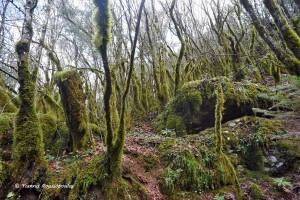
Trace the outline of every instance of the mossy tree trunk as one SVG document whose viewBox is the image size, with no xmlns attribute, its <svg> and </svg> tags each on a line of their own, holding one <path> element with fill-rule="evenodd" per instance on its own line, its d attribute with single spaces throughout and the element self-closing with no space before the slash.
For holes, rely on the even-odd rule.
<svg viewBox="0 0 300 200">
<path fill-rule="evenodd" d="M 141 85 L 141 101 L 144 108 L 146 112 L 147 112 L 149 108 L 148 95 L 148 89 L 146 76 L 146 72 L 145 61 L 143 47 L 144 49 L 143 45 L 144 45 L 142 41 L 140 41 L 140 47 L 141 45 L 140 52 L 140 65 L 141 71 L 140 75 Z"/>
<path fill-rule="evenodd" d="M 134 58 L 137 42 L 141 18 L 142 11 L 146 0 L 143 0 L 140 6 L 133 44 L 130 59 L 129 71 L 128 74 L 125 87 L 125 90 L 122 96 L 121 103 L 121 110 L 119 128 L 116 134 L 112 126 L 112 116 L 110 103 L 111 99 L 112 91 L 112 76 L 108 62 L 107 51 L 110 39 L 111 21 L 111 17 L 110 4 L 109 0 L 93 0 L 97 8 L 97 12 L 95 18 L 97 25 L 97 30 L 94 39 L 94 43 L 97 49 L 100 53 L 102 57 L 104 70 L 105 70 L 106 86 L 104 97 L 104 105 L 107 130 L 106 144 L 107 146 L 107 154 L 108 174 L 111 180 L 112 187 L 108 188 L 108 195 L 118 195 L 111 189 L 118 184 L 121 177 L 121 170 L 123 150 L 125 141 L 125 123 L 126 101 L 127 96 L 129 92 L 131 80 L 133 75 L 134 67 Z"/>
<path fill-rule="evenodd" d="M 292 11 L 288 8 L 293 5 L 289 3 L 284 0 L 280 0 L 279 3 L 282 8 L 284 12 L 287 17 L 286 17 L 291 23 L 293 27 L 292 27 L 298 35 L 299 37 L 300 35 L 300 17 L 298 16 L 293 15 L 290 11 Z M 300 1 L 298 0 L 296 2 L 300 3 Z M 299 9 L 298 12 L 299 14 Z"/>
<path fill-rule="evenodd" d="M 38 68 L 34 68 L 33 72 L 30 72 L 29 61 L 29 53 L 33 35 L 32 22 L 32 18 L 34 10 L 37 4 L 37 0 L 26 0 L 25 11 L 25 17 L 20 41 L 16 45 L 16 51 L 18 55 L 18 69 L 19 95 L 21 103 L 15 121 L 15 128 L 13 142 L 13 157 L 15 161 L 14 168 L 14 177 L 18 182 L 22 176 L 21 183 L 25 180 L 29 180 L 32 184 L 37 183 L 37 178 L 41 178 L 42 173 L 46 171 L 46 167 L 44 157 L 43 139 L 38 118 L 36 111 L 35 99 L 36 87 L 36 83 Z"/>
<path fill-rule="evenodd" d="M 183 58 L 185 54 L 186 48 L 186 44 L 182 31 L 181 31 L 178 23 L 175 17 L 174 12 L 175 5 L 177 1 L 178 0 L 173 0 L 169 12 L 170 10 L 170 13 L 171 19 L 175 27 L 176 31 L 176 33 L 181 43 L 181 46 L 179 55 L 176 63 L 175 70 L 174 94 L 176 94 L 176 93 L 180 86 L 180 72 L 181 64 L 183 60 Z"/>
<path fill-rule="evenodd" d="M 150 51 L 152 60 L 151 64 L 152 66 L 152 71 L 154 82 L 156 95 L 159 102 L 159 108 L 161 111 L 162 107 L 161 105 L 164 105 L 163 98 L 163 97 L 161 94 L 161 86 L 159 80 L 158 63 L 158 59 L 156 53 L 157 52 L 155 42 L 156 44 L 156 36 L 155 34 L 152 38 L 151 31 L 149 21 L 149 17 L 147 12 L 145 12 L 146 22 L 146 31 L 150 47 Z"/>
<path fill-rule="evenodd" d="M 221 121 L 222 123 L 223 114 L 224 106 L 223 108 L 224 102 L 224 97 L 222 87 L 219 83 L 216 88 L 217 100 L 215 112 L 215 131 L 217 135 L 217 139 L 216 150 L 219 155 L 222 151 L 223 144 L 222 133 L 222 126 Z"/>
<path fill-rule="evenodd" d="M 97 8 L 95 19 L 97 26 L 97 30 L 95 34 L 94 43 L 97 49 L 100 53 L 102 57 L 103 66 L 105 73 L 105 84 L 104 101 L 104 105 L 107 133 L 106 141 L 107 149 L 108 154 L 111 154 L 113 147 L 113 133 L 111 113 L 111 108 L 110 104 L 112 92 L 112 80 L 111 73 L 108 61 L 107 49 L 110 41 L 111 21 L 111 17 L 110 4 L 109 0 L 94 0 L 94 3 Z M 110 155 L 108 155 L 108 159 L 108 164 L 110 164 Z M 111 174 L 111 170 L 109 170 L 108 173 Z"/>
<path fill-rule="evenodd" d="M 234 168 L 232 164 L 228 158 L 223 152 L 223 144 L 222 125 L 222 121 L 224 106 L 224 101 L 225 103 L 224 96 L 222 86 L 221 84 L 217 84 L 215 90 L 217 95 L 217 99 L 215 111 L 215 130 L 217 137 L 216 145 L 217 161 L 216 165 L 220 170 L 221 173 L 223 173 L 219 175 L 222 176 L 224 180 L 223 181 L 225 185 L 230 179 L 230 182 L 234 185 L 236 192 L 236 196 L 238 200 L 242 199 L 242 195 L 239 182 Z"/>
<path fill-rule="evenodd" d="M 300 38 L 297 34 L 289 24 L 287 20 L 283 14 L 280 7 L 279 6 L 276 2 L 275 0 L 263 0 L 264 4 L 269 11 L 273 18 L 285 41 L 288 47 L 293 53 L 298 60 L 300 59 Z"/>
<path fill-rule="evenodd" d="M 112 87 L 110 103 L 111 110 L 112 124 L 113 132 L 117 131 L 119 126 L 119 111 L 118 109 L 120 104 L 118 100 L 119 100 L 117 92 L 118 85 L 117 87 L 118 82 L 117 77 L 117 69 L 115 66 L 111 68 L 111 77 Z"/>
<path fill-rule="evenodd" d="M 241 10 L 242 10 L 239 4 L 237 4 L 234 8 L 239 23 L 240 29 L 239 33 L 236 33 L 231 26 L 231 24 L 227 21 L 226 20 L 226 24 L 231 35 L 227 34 L 226 34 L 228 39 L 230 40 L 231 45 L 232 55 L 233 69 L 235 73 L 234 78 L 235 81 L 240 81 L 244 79 L 245 78 L 245 74 L 243 66 L 243 61 L 241 57 L 242 52 L 243 54 L 244 49 L 241 42 L 246 34 L 245 28 L 241 19 Z M 251 61 L 248 57 L 248 61 L 251 62 Z"/>
<path fill-rule="evenodd" d="M 88 117 L 86 110 L 85 99 L 85 95 L 83 91 L 83 83 L 81 79 L 80 74 L 76 70 L 72 70 L 66 71 L 59 72 L 55 73 L 55 78 L 58 85 L 61 97 L 65 115 L 68 128 L 70 132 L 70 146 L 72 151 L 80 150 L 86 147 L 88 138 L 89 138 Z"/>
<path fill-rule="evenodd" d="M 42 39 L 39 44 L 44 47 L 48 51 L 48 55 L 49 59 L 53 62 L 56 67 L 58 72 L 55 75 L 55 80 L 59 89 L 67 124 L 70 134 L 70 150 L 74 151 L 82 149 L 86 147 L 89 136 L 89 129 L 88 125 L 89 123 L 87 111 L 85 103 L 85 95 L 83 88 L 83 81 L 81 80 L 81 76 L 78 71 L 74 70 L 63 70 L 60 60 L 55 52 L 46 45 Z"/>
<path fill-rule="evenodd" d="M 159 58 L 160 68 L 160 73 L 159 71 L 160 77 L 160 81 L 161 89 L 160 93 L 161 92 L 159 96 L 160 100 L 163 104 L 162 103 L 161 107 L 164 107 L 170 99 L 170 94 L 169 83 L 167 74 L 167 70 L 165 60 L 165 49 L 163 48 L 160 54 L 161 54 Z"/>
<path fill-rule="evenodd" d="M 121 167 L 123 151 L 125 140 L 125 134 L 126 136 L 125 129 L 125 121 L 126 103 L 126 99 L 128 95 L 130 87 L 132 76 L 133 78 L 134 66 L 134 59 L 135 53 L 138 37 L 139 30 L 142 12 L 145 2 L 145 0 L 142 0 L 139 10 L 137 22 L 135 30 L 135 34 L 133 42 L 133 44 L 130 56 L 129 72 L 128 75 L 126 82 L 125 90 L 122 97 L 121 102 L 121 108 L 120 123 L 119 128 L 116 139 L 115 138 L 114 149 L 114 153 L 113 157 L 115 157 L 115 161 L 114 159 L 111 167 L 113 171 L 117 173 L 115 174 L 121 174 Z"/>
<path fill-rule="evenodd" d="M 134 72 L 133 75 L 132 85 L 133 95 L 133 101 L 134 105 L 133 109 L 134 109 L 136 116 L 136 117 L 141 118 L 146 114 L 145 108 L 144 107 L 142 103 L 141 85 L 141 83 L 137 75 L 136 76 L 136 72 Z"/>
<path fill-rule="evenodd" d="M 262 25 L 261 21 L 257 15 L 256 14 L 253 7 L 249 1 L 250 0 L 240 0 L 241 3 L 246 10 L 250 16 L 257 31 L 261 37 L 267 44 L 277 57 L 279 61 L 283 63 L 290 74 L 296 75 L 300 76 L 300 61 L 295 57 L 288 54 L 277 46 L 272 40 L 264 26 Z"/>
</svg>

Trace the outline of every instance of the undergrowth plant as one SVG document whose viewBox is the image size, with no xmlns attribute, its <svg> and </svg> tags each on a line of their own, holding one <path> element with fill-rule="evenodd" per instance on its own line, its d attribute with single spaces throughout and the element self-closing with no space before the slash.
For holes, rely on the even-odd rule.
<svg viewBox="0 0 300 200">
<path fill-rule="evenodd" d="M 278 187 L 283 188 L 284 187 L 288 187 L 292 186 L 291 182 L 287 181 L 285 181 L 283 177 L 281 178 L 273 178 L 273 184 L 274 184 Z"/>
<path fill-rule="evenodd" d="M 289 76 L 285 78 L 285 79 L 295 86 L 299 89 L 300 89 L 300 77 L 294 76 Z"/>
<path fill-rule="evenodd" d="M 176 137 L 176 133 L 174 129 L 165 129 L 161 131 L 161 135 L 165 137 Z"/>
<path fill-rule="evenodd" d="M 214 200 L 225 200 L 225 196 L 223 195 L 219 196 L 221 195 L 218 194 L 214 196 Z"/>
<path fill-rule="evenodd" d="M 172 160 L 172 161 L 164 171 L 162 175 L 162 178 L 160 183 L 163 190 L 165 194 L 171 195 L 175 195 L 178 190 L 187 191 L 202 191 L 207 189 L 214 188 L 214 170 L 210 170 L 210 166 L 213 158 L 211 156 L 207 156 L 203 155 L 195 156 L 191 149 L 182 149 Z"/>
</svg>

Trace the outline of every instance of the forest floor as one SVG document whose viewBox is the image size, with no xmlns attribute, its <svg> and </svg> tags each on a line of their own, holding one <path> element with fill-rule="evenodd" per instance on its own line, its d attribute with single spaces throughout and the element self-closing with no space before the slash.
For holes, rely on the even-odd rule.
<svg viewBox="0 0 300 200">
<path fill-rule="evenodd" d="M 126 177 L 126 172 L 128 172 L 146 188 L 148 197 L 149 200 L 163 200 L 169 198 L 161 192 L 159 182 L 160 175 L 165 167 L 161 162 L 160 164 L 158 145 L 166 138 L 155 132 L 152 121 L 144 121 L 142 122 L 134 122 L 131 131 L 127 134 L 123 158 L 123 169 L 124 177 Z M 250 195 L 250 185 L 254 182 L 258 184 L 263 191 L 265 200 L 271 200 L 275 199 L 282 200 L 295 200 L 300 199 L 300 168 L 295 170 L 289 171 L 282 175 L 291 185 L 289 186 L 275 187 L 272 179 L 266 175 L 254 172 L 249 172 L 247 176 L 239 176 L 244 199 L 253 199 Z M 281 119 L 285 129 L 291 132 L 300 132 L 300 124 L 299 122 L 300 116 L 294 116 Z M 213 190 L 210 190 L 198 193 L 197 197 L 192 196 L 188 193 L 183 192 L 181 196 L 175 199 L 192 199 L 215 200 L 217 193 Z M 57 160 L 49 161 L 51 170 L 60 170 L 68 165 L 65 163 L 71 155 L 67 154 L 63 154 L 58 166 Z M 105 150 L 103 142 L 99 141 L 95 143 L 95 147 L 96 154 L 102 154 Z M 95 156 L 87 152 L 79 152 L 78 155 L 82 155 L 82 159 L 87 163 Z M 233 190 L 229 191 L 224 192 L 224 199 L 232 200 L 236 199 Z M 187 146 L 192 145 L 182 137 L 181 140 L 183 146 Z M 154 166 L 146 166 L 145 162 L 146 158 L 153 159 L 147 164 L 152 165 L 154 160 Z"/>
<path fill-rule="evenodd" d="M 161 160 L 159 146 L 167 137 L 155 132 L 153 125 L 153 116 L 147 118 L 147 120 L 141 121 L 134 121 L 131 129 L 127 134 L 124 151 L 123 160 L 123 177 L 132 176 L 144 186 L 147 192 L 148 199 L 153 200 L 162 200 L 169 198 L 161 192 L 160 185 L 160 180 L 163 169 L 167 167 Z M 240 183 L 244 199 L 254 199 L 250 194 L 250 187 L 252 183 L 256 183 L 263 190 L 265 200 L 277 199 L 280 200 L 295 200 L 300 199 L 300 168 L 293 168 L 276 177 L 271 177 L 263 173 L 247 171 L 246 175 L 237 173 Z M 233 190 L 229 185 L 225 192 L 220 192 L 223 197 L 219 195 L 220 190 L 208 190 L 199 192 L 182 192 L 176 199 L 201 199 L 205 200 L 224 199 L 232 200 L 236 199 Z M 277 119 L 282 122 L 281 129 L 289 133 L 300 134 L 300 116 L 299 111 L 284 110 L 279 113 Z M 95 143 L 92 151 L 76 152 L 77 159 L 83 159 L 87 164 L 96 154 L 101 154 L 105 151 L 105 147 L 101 138 L 95 138 Z M 57 171 L 67 166 L 68 162 L 74 158 L 74 154 L 71 155 L 64 152 L 60 159 L 49 159 L 50 169 Z M 191 142 L 184 137 L 176 138 L 181 142 L 181 147 L 196 148 Z M 275 183 L 274 180 L 280 177 L 284 177 L 284 181 L 280 183 Z M 295 95 L 295 90 L 288 91 L 289 95 Z M 177 153 L 177 147 L 174 147 L 174 153 Z M 299 90 L 297 96 L 299 99 Z M 191 193 L 197 193 L 196 195 Z"/>
<path fill-rule="evenodd" d="M 162 136 L 157 134 L 154 129 L 151 121 L 146 122 L 138 122 L 134 123 L 132 131 L 127 136 L 125 147 L 124 161 L 124 165 L 129 167 L 134 175 L 146 188 L 148 192 L 149 199 L 154 200 L 162 200 L 168 198 L 162 194 L 159 188 L 158 174 L 165 168 L 162 165 L 158 164 L 155 169 L 149 173 L 145 171 L 144 167 L 132 159 L 132 155 L 143 155 L 147 157 L 150 154 L 159 156 L 158 150 L 158 146 L 161 142 Z M 249 195 L 250 185 L 256 181 L 263 191 L 265 200 L 295 200 L 300 199 L 300 168 L 291 171 L 287 171 L 283 176 L 293 185 L 290 187 L 284 187 L 274 188 L 274 185 L 271 179 L 265 175 L 258 173 L 250 174 L 245 180 L 245 177 L 239 177 L 241 181 L 241 186 L 243 193 L 245 199 L 249 200 L 254 199 Z M 282 119 L 284 129 L 289 132 L 300 132 L 300 115 L 296 115 Z M 204 200 L 213 200 L 216 195 L 215 191 L 207 191 L 202 193 L 199 197 Z M 225 199 L 231 200 L 235 199 L 234 191 L 230 192 L 229 191 L 224 194 Z M 184 198 L 184 193 L 183 196 L 177 199 L 191 199 L 188 197 Z M 182 142 L 191 145 L 182 138 Z"/>
</svg>

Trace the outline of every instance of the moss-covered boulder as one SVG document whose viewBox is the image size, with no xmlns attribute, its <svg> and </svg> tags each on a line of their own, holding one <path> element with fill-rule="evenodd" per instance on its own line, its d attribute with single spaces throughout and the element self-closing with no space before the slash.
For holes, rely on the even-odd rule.
<svg viewBox="0 0 300 200">
<path fill-rule="evenodd" d="M 271 142 L 265 157 L 265 169 L 268 174 L 275 176 L 281 175 L 292 169 L 296 169 L 300 167 L 300 139 L 294 138 L 292 139 L 281 139 L 274 141 Z"/>
<path fill-rule="evenodd" d="M 87 145 L 87 141 L 89 132 L 88 123 L 88 118 L 86 110 L 85 99 L 85 95 L 83 89 L 83 83 L 81 79 L 80 74 L 75 70 L 66 70 L 68 71 L 63 71 L 55 73 L 55 79 L 59 87 L 60 93 L 68 127 L 70 132 L 71 146 L 72 150 L 77 150 L 83 148 Z"/>
<path fill-rule="evenodd" d="M 162 142 L 159 147 L 159 152 L 162 163 L 165 167 L 160 177 L 160 188 L 164 194 L 168 195 L 168 199 L 178 199 L 177 197 L 184 192 L 204 191 L 208 189 L 215 189 L 227 185 L 235 185 L 235 174 L 231 166 L 229 161 L 224 154 L 220 155 L 215 152 L 212 148 L 206 148 L 202 142 L 201 148 L 180 144 L 180 140 L 172 138 L 174 139 L 167 139 Z M 199 197 L 192 199 L 200 199 Z"/>
<path fill-rule="evenodd" d="M 192 81 L 184 84 L 178 93 L 167 105 L 165 111 L 158 116 L 155 123 L 156 130 L 160 131 L 164 129 L 174 129 L 178 135 L 182 135 L 184 133 L 193 134 L 210 127 L 214 126 L 216 98 L 215 86 L 221 83 L 224 93 L 224 99 L 225 99 L 223 121 L 224 122 L 244 116 L 253 114 L 252 107 L 260 107 L 264 108 L 271 104 L 258 96 L 259 93 L 267 91 L 267 88 L 261 85 L 248 82 L 233 82 L 225 77 L 215 77 L 217 78 Z"/>
<path fill-rule="evenodd" d="M 266 159 L 269 153 L 273 151 L 272 144 L 270 138 L 275 135 L 283 134 L 285 132 L 281 128 L 282 124 L 278 120 L 262 118 L 258 117 L 250 116 L 246 116 L 244 117 L 227 122 L 222 125 L 222 134 L 224 139 L 223 150 L 229 157 L 234 166 L 243 165 L 246 169 L 250 170 L 263 172 L 266 171 Z M 189 135 L 185 137 L 190 143 L 195 144 L 197 148 L 203 148 L 203 145 L 209 149 L 214 149 L 216 146 L 216 139 L 215 132 L 214 128 L 209 128 L 197 134 Z M 295 147 L 291 148 L 295 150 Z M 295 158 L 294 156 L 289 158 Z"/>
</svg>

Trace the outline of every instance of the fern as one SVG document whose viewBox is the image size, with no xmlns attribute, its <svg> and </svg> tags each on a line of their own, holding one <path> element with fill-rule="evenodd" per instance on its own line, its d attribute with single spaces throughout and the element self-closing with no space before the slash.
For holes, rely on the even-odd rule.
<svg viewBox="0 0 300 200">
<path fill-rule="evenodd" d="M 225 199 L 224 195 L 219 196 L 219 195 L 218 193 L 215 197 L 214 195 L 214 200 L 225 200 Z"/>
</svg>

